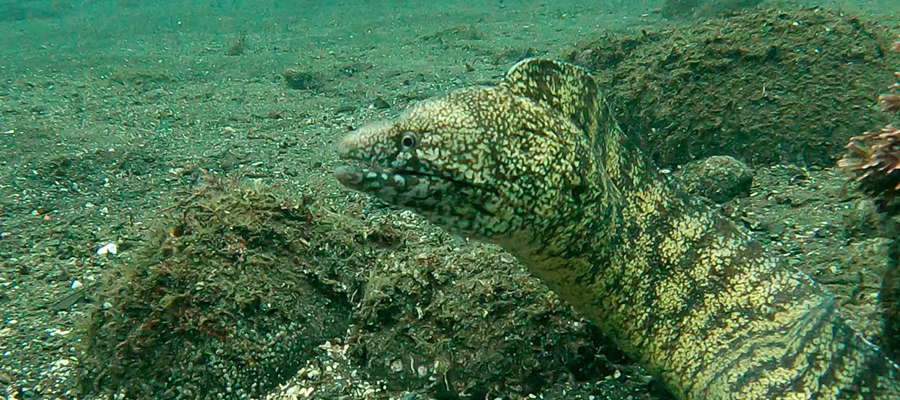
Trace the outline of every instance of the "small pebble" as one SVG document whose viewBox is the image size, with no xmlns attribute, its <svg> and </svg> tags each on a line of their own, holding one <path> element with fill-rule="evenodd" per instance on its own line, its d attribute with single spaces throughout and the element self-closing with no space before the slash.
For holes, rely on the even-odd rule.
<svg viewBox="0 0 900 400">
<path fill-rule="evenodd" d="M 380 109 L 386 109 L 391 107 L 390 105 L 386 100 L 379 96 L 374 100 L 373 105 L 375 108 Z"/>
<path fill-rule="evenodd" d="M 692 162 L 683 166 L 676 176 L 686 190 L 694 195 L 703 196 L 717 203 L 723 203 L 738 197 L 744 197 L 749 196 L 753 175 L 753 171 L 745 164 L 731 156 L 714 156 L 701 160 Z"/>
</svg>

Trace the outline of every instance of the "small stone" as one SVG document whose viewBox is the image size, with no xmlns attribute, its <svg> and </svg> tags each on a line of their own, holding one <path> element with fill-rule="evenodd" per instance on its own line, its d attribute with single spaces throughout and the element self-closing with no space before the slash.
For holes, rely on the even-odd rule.
<svg viewBox="0 0 900 400">
<path fill-rule="evenodd" d="M 68 336 L 71 332 L 71 330 L 61 330 L 57 328 L 53 328 L 49 329 L 45 329 L 45 337 L 49 338 L 56 337 L 63 337 Z M 65 360 L 63 365 L 68 365 L 68 360 L 63 359 Z"/>
<path fill-rule="evenodd" d="M 355 106 L 350 104 L 347 104 L 339 106 L 335 109 L 335 113 L 343 113 L 352 112 L 356 110 L 358 108 Z"/>
<path fill-rule="evenodd" d="M 692 162 L 683 166 L 675 175 L 685 189 L 692 194 L 705 197 L 717 203 L 724 203 L 735 198 L 749 196 L 753 175 L 751 170 L 747 165 L 731 156 L 713 156 L 708 158 Z"/>
<path fill-rule="evenodd" d="M 316 76 L 314 74 L 294 68 L 287 68 L 283 75 L 288 86 L 293 89 L 300 90 L 308 90 L 315 89 L 318 85 Z"/>
<path fill-rule="evenodd" d="M 51 369 L 60 369 L 66 367 L 70 364 L 70 360 L 66 359 L 67 358 L 63 358 L 56 361 L 51 364 Z"/>
<path fill-rule="evenodd" d="M 74 280 L 70 286 L 71 289 L 76 290 L 84 286 L 83 285 L 79 280 Z"/>
<path fill-rule="evenodd" d="M 390 102 L 389 104 L 386 100 L 379 96 L 373 102 L 373 106 L 377 109 L 386 109 L 391 107 Z"/>
</svg>

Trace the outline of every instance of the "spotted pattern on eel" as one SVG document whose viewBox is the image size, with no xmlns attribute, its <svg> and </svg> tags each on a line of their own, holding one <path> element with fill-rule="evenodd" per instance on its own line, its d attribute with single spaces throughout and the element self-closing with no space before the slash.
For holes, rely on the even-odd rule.
<svg viewBox="0 0 900 400">
<path fill-rule="evenodd" d="M 842 320 L 829 293 L 807 275 L 783 265 L 747 233 L 660 175 L 628 136 L 619 128 L 595 80 L 581 67 L 553 60 L 525 59 L 512 68 L 498 85 L 466 88 L 412 106 L 395 120 L 365 126 L 344 138 L 338 150 L 347 163 L 335 169 L 335 176 L 346 186 L 420 214 L 448 231 L 501 246 L 603 331 L 681 399 L 900 399 L 899 367 Z"/>
</svg>

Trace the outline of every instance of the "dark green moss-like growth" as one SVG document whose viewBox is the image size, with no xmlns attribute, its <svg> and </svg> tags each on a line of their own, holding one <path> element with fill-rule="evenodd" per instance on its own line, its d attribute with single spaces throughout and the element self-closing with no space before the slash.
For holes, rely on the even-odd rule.
<svg viewBox="0 0 900 400">
<path fill-rule="evenodd" d="M 798 10 L 751 9 L 688 25 L 643 30 L 632 34 L 614 35 L 580 46 L 568 56 L 570 60 L 591 68 L 603 83 L 624 129 L 649 141 L 643 147 L 664 167 L 714 155 L 730 155 L 754 165 L 787 162 L 810 165 L 832 166 L 843 151 L 847 138 L 885 123 L 885 117 L 871 110 L 875 98 L 891 81 L 892 66 L 898 64 L 898 55 L 888 51 L 894 38 L 885 27 L 862 18 L 822 8 L 806 8 Z"/>
<path fill-rule="evenodd" d="M 354 253 L 331 218 L 307 196 L 294 197 L 275 189 L 216 182 L 169 209 L 141 245 L 108 276 L 100 297 L 82 336 L 86 348 L 80 382 L 85 393 L 124 393 L 128 398 L 171 399 L 245 398 L 263 393 L 290 376 L 304 364 L 312 349 L 327 339 L 342 335 L 348 326 L 350 302 L 347 295 L 354 283 L 346 276 L 348 268 L 364 264 L 366 255 Z"/>
</svg>

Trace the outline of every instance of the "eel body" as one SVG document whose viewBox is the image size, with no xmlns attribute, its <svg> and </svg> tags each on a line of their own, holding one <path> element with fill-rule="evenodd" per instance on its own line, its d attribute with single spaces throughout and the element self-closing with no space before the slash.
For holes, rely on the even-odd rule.
<svg viewBox="0 0 900 400">
<path fill-rule="evenodd" d="M 781 265 L 744 231 L 662 177 L 616 123 L 597 84 L 583 68 L 554 60 L 526 59 L 515 65 L 498 85 L 462 89 L 414 105 L 395 120 L 368 125 L 347 135 L 338 150 L 347 163 L 334 171 L 342 184 L 421 215 L 453 233 L 499 245 L 518 258 L 529 270 L 605 332 L 680 399 L 900 399 L 899 367 L 840 318 L 832 297 L 807 275 Z"/>
</svg>

